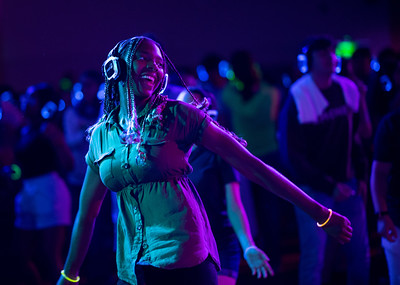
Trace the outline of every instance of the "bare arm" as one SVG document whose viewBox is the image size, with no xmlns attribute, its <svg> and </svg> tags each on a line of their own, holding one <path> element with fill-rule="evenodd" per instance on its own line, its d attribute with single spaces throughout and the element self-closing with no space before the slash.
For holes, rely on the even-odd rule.
<svg viewBox="0 0 400 285">
<path fill-rule="evenodd" d="M 65 274 L 70 277 L 74 278 L 79 275 L 79 271 L 88 250 L 92 236 L 96 218 L 99 212 L 107 190 L 101 182 L 100 177 L 89 166 L 87 169 L 86 174 L 81 193 L 80 198 L 79 210 L 74 223 L 68 256 L 64 266 Z M 57 284 L 67 284 L 70 283 L 62 277 L 61 276 Z"/>
<path fill-rule="evenodd" d="M 258 279 L 262 276 L 266 278 L 270 273 L 273 277 L 274 273 L 268 262 L 269 260 L 268 256 L 263 251 L 256 247 L 251 232 L 249 223 L 240 195 L 240 187 L 238 182 L 233 182 L 225 185 L 225 189 L 227 205 L 227 211 L 229 219 L 239 240 L 244 253 L 244 257 L 251 269 L 253 275 L 257 274 Z"/>
<path fill-rule="evenodd" d="M 392 163 L 386 162 L 382 162 L 374 160 L 372 165 L 371 178 L 371 183 L 370 181 L 372 199 L 375 211 L 378 212 L 385 212 L 388 210 L 386 201 L 387 185 L 387 181 L 392 167 Z M 396 240 L 398 234 L 392 220 L 388 215 L 384 215 L 378 219 L 378 233 L 382 235 L 385 238 L 392 242 Z"/>
<path fill-rule="evenodd" d="M 205 147 L 219 155 L 226 161 L 249 179 L 282 198 L 292 203 L 310 215 L 316 222 L 323 223 L 329 217 L 329 210 L 314 200 L 274 169 L 264 163 L 253 155 L 233 138 L 214 124 L 210 124 L 205 130 L 200 143 Z M 323 229 L 342 243 L 349 241 L 351 236 L 351 228 L 348 219 L 334 212 L 328 224 Z"/>
</svg>

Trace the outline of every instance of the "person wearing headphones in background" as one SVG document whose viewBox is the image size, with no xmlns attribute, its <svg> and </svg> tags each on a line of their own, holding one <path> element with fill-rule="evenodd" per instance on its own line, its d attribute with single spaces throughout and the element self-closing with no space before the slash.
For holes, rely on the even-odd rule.
<svg viewBox="0 0 400 285">
<path fill-rule="evenodd" d="M 263 251 L 256 246 L 251 233 L 250 226 L 240 195 L 239 173 L 217 155 L 201 146 L 194 145 L 188 161 L 193 168 L 193 172 L 188 176 L 194 184 L 201 197 L 208 216 L 210 221 L 211 228 L 216 241 L 221 264 L 221 271 L 218 272 L 218 285 L 224 285 L 235 284 L 239 274 L 240 252 L 240 245 L 241 245 L 244 255 L 253 275 L 258 274 L 258 278 L 264 277 L 265 278 L 269 275 L 273 276 L 274 272 L 269 264 L 269 258 Z M 201 102 L 206 98 L 210 103 L 207 112 L 215 121 L 218 116 L 217 103 L 213 94 L 200 88 L 189 88 L 193 95 Z M 185 90 L 179 94 L 177 99 L 189 103 L 193 102 L 191 95 Z M 266 263 L 266 271 L 256 270 L 263 267 Z"/>
<path fill-rule="evenodd" d="M 167 63 L 177 72 L 174 66 L 158 43 L 146 37 L 135 37 L 119 42 L 111 51 L 102 68 L 106 77 L 105 90 L 104 116 L 90 130 L 89 150 L 86 156 L 88 166 L 82 188 L 78 213 L 74 224 L 68 256 L 57 285 L 79 283 L 79 272 L 89 246 L 96 218 L 106 193 L 102 183 L 110 190 L 117 192 L 119 212 L 118 218 L 117 249 L 118 284 L 197 284 L 206 285 L 217 284 L 217 270 L 220 266 L 217 248 L 203 204 L 194 186 L 187 176 L 192 170 L 188 160 L 193 144 L 203 146 L 219 155 L 231 165 L 249 178 L 279 196 L 290 201 L 308 213 L 323 229 L 342 243 L 349 242 L 352 232 L 348 219 L 316 202 L 279 173 L 249 153 L 237 137 L 221 128 L 201 109 L 208 104 L 197 102 L 197 108 L 187 103 L 168 99 L 162 93 L 166 86 Z M 268 265 L 264 264 L 257 274 L 265 270 Z"/>
<path fill-rule="evenodd" d="M 16 277 L 29 284 L 42 284 L 46 281 L 54 284 L 58 278 L 59 272 L 63 265 L 62 258 L 62 252 L 66 238 L 66 231 L 71 222 L 71 200 L 69 191 L 63 178 L 66 172 L 71 170 L 73 166 L 73 157 L 65 139 L 59 123 L 56 123 L 59 119 L 60 99 L 51 86 L 46 83 L 40 83 L 29 87 L 23 97 L 22 108 L 27 124 L 22 128 L 19 139 L 15 150 L 16 160 L 21 169 L 23 187 L 15 199 L 15 214 L 16 242 L 20 264 L 18 268 L 22 272 Z"/>
<path fill-rule="evenodd" d="M 279 139 L 282 157 L 291 176 L 301 189 L 319 202 L 345 214 L 350 220 L 353 226 L 353 236 L 351 242 L 343 247 L 346 253 L 348 267 L 347 272 L 348 284 L 369 284 L 369 268 L 370 264 L 365 205 L 366 185 L 365 177 L 357 177 L 356 173 L 364 173 L 355 169 L 358 164 L 354 162 L 354 137 L 357 132 L 368 126 L 360 104 L 360 95 L 356 85 L 350 79 L 334 74 L 338 62 L 335 53 L 335 43 L 329 36 L 312 37 L 303 49 L 302 60 L 306 60 L 306 64 L 300 66 L 302 71 L 307 73 L 293 84 L 290 89 L 290 93 L 280 115 L 279 128 Z M 325 252 L 333 247 L 328 244 L 328 236 L 320 229 L 314 226 L 313 220 L 303 212 L 296 209 L 300 242 L 300 251 L 299 284 L 306 285 L 320 285 L 323 281 L 322 274 L 324 267 L 328 267 L 325 258 L 332 256 Z M 329 272 L 330 268 L 324 268 Z"/>
</svg>

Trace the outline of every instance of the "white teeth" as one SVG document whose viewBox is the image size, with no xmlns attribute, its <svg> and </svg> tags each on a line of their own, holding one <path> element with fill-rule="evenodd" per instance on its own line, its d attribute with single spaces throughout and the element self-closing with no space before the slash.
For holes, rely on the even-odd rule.
<svg viewBox="0 0 400 285">
<path fill-rule="evenodd" d="M 149 81 L 154 82 L 155 80 L 155 78 L 151 76 L 147 75 L 142 75 L 141 78 L 144 79 L 151 80 Z"/>
</svg>

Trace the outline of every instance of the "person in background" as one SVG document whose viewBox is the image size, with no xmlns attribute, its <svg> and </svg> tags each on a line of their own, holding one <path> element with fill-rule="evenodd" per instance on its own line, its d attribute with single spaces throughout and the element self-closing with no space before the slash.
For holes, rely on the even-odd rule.
<svg viewBox="0 0 400 285">
<path fill-rule="evenodd" d="M 374 148 L 374 156 L 371 173 L 371 191 L 372 199 L 377 219 L 377 231 L 382 237 L 382 246 L 385 252 L 391 285 L 400 285 L 400 148 L 400 108 L 398 110 L 386 115 L 379 124 L 375 137 Z"/>
<path fill-rule="evenodd" d="M 217 284 L 217 270 L 220 266 L 216 245 L 204 207 L 195 188 L 187 176 L 192 170 L 188 160 L 193 144 L 203 146 L 216 153 L 251 180 L 260 184 L 266 189 L 293 203 L 311 216 L 328 233 L 342 243 L 350 241 L 352 229 L 348 219 L 316 202 L 279 173 L 252 155 L 235 136 L 221 128 L 201 109 L 205 105 L 198 102 L 198 107 L 179 101 L 167 99 L 163 94 L 167 62 L 174 66 L 158 43 L 146 37 L 134 37 L 118 43 L 110 52 L 103 66 L 105 78 L 105 93 L 104 116 L 93 126 L 86 161 L 88 165 L 81 193 L 79 209 L 74 224 L 68 256 L 57 285 L 80 282 L 79 273 L 90 243 L 96 218 L 106 193 L 103 184 L 112 191 L 117 192 L 119 212 L 118 218 L 117 251 L 118 284 L 191 284 L 206 285 Z M 259 270 L 265 271 L 267 264 Z"/>
<path fill-rule="evenodd" d="M 99 88 L 103 81 L 101 74 L 98 72 L 89 70 L 82 73 L 78 81 L 74 86 L 71 92 L 71 105 L 67 107 L 63 115 L 63 127 L 66 141 L 74 157 L 74 167 L 67 175 L 67 182 L 72 195 L 72 215 L 75 216 L 78 209 L 79 196 L 83 181 L 86 169 L 86 164 L 84 157 L 88 150 L 89 145 L 86 139 L 87 135 L 86 131 L 91 126 L 96 123 L 99 118 L 100 112 L 100 101 L 98 97 Z"/>
<path fill-rule="evenodd" d="M 61 129 L 57 122 L 59 98 L 51 86 L 45 83 L 39 83 L 28 88 L 22 100 L 22 109 L 27 123 L 22 129 L 15 151 L 16 160 L 21 169 L 23 187 L 15 199 L 15 217 L 16 238 L 21 274 L 16 278 L 22 278 L 26 284 L 42 284 L 46 281 L 54 284 L 58 278 L 59 272 L 63 265 L 62 258 L 62 252 L 66 238 L 67 227 L 71 224 L 71 199 L 69 191 L 62 175 L 73 168 L 73 157 L 69 148 L 66 143 Z"/>
<path fill-rule="evenodd" d="M 356 170 L 357 164 L 354 158 L 354 138 L 356 133 L 368 124 L 365 120 L 366 116 L 362 113 L 364 109 L 360 107 L 360 95 L 357 87 L 351 80 L 335 74 L 337 59 L 335 53 L 335 42 L 328 36 L 318 36 L 310 39 L 302 51 L 306 57 L 308 73 L 295 82 L 290 89 L 290 94 L 281 112 L 279 124 L 279 134 L 282 156 L 294 180 L 299 184 L 301 189 L 318 201 L 346 214 L 349 218 L 353 225 L 353 237 L 350 243 L 343 247 L 347 260 L 347 278 L 348 284 L 368 284 L 370 263 L 365 204 L 366 184 L 365 177 L 359 177 L 355 174 L 364 173 Z M 314 227 L 313 221 L 303 212 L 296 209 L 300 242 L 300 252 L 299 283 L 306 285 L 318 285 L 323 283 L 323 268 L 328 272 L 332 269 L 326 266 L 326 258 L 331 255 L 324 253 L 332 248 L 326 234 L 318 228 Z"/>
<path fill-rule="evenodd" d="M 237 51 L 232 56 L 230 61 L 235 75 L 235 80 L 229 82 L 227 86 L 223 89 L 222 96 L 223 102 L 231 114 L 232 130 L 239 136 L 247 141 L 247 147 L 250 152 L 267 164 L 279 170 L 280 168 L 280 159 L 276 137 L 276 125 L 279 112 L 280 100 L 281 95 L 279 90 L 273 86 L 262 80 L 262 74 L 259 66 L 255 61 L 250 53 L 246 51 Z M 270 192 L 263 191 L 262 187 L 256 183 L 250 183 L 251 192 L 249 196 L 253 201 L 255 212 L 255 220 L 253 224 L 257 225 L 258 231 L 255 235 L 256 240 L 260 247 L 268 253 L 274 268 L 279 267 L 280 261 L 280 249 L 279 245 L 280 237 L 280 228 L 275 222 L 280 219 L 280 212 L 282 201 Z"/>
<path fill-rule="evenodd" d="M 233 168 L 214 153 L 209 151 L 203 147 L 194 145 L 188 161 L 193 168 L 193 172 L 188 176 L 194 184 L 201 197 L 210 220 L 211 228 L 216 241 L 221 264 L 221 271 L 218 272 L 218 285 L 224 285 L 235 284 L 239 273 L 240 254 L 241 256 L 239 241 L 244 254 L 244 256 L 254 276 L 258 271 L 258 278 L 275 274 L 269 264 L 269 259 L 265 253 L 256 246 L 251 233 L 248 219 L 241 199 L 240 192 L 239 175 Z M 207 113 L 215 120 L 217 120 L 218 112 L 213 94 L 202 89 L 198 88 L 189 88 L 193 95 L 201 102 L 206 98 L 210 104 L 207 109 Z M 189 103 L 194 103 L 193 98 L 187 91 L 183 91 L 176 99 Z M 265 263 L 267 271 L 257 270 L 262 268 Z"/>
</svg>

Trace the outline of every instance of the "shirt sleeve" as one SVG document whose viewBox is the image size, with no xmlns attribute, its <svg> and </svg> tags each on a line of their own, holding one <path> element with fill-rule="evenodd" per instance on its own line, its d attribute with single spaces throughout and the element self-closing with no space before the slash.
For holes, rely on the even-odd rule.
<svg viewBox="0 0 400 285">
<path fill-rule="evenodd" d="M 189 144 L 198 143 L 201 139 L 204 131 L 209 124 L 213 120 L 203 111 L 198 109 L 192 105 L 182 102 L 178 102 L 177 112 L 176 117 L 176 130 L 179 134 L 179 138 Z"/>
<path fill-rule="evenodd" d="M 85 160 L 87 164 L 95 173 L 99 173 L 99 168 L 98 164 L 95 163 L 96 159 L 96 155 L 99 145 L 99 131 L 97 127 L 93 132 L 90 139 L 88 152 L 87 153 L 85 156 Z"/>
</svg>

